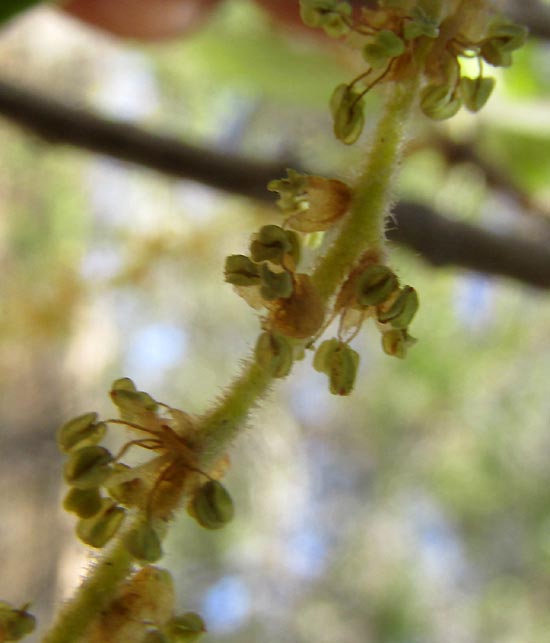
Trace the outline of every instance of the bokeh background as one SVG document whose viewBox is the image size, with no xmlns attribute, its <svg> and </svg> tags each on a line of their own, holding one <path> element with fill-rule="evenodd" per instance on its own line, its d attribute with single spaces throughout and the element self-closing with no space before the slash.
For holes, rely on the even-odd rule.
<svg viewBox="0 0 550 643">
<path fill-rule="evenodd" d="M 206 533 L 183 513 L 171 531 L 164 563 L 177 579 L 179 608 L 201 611 L 210 629 L 206 640 L 232 643 L 548 643 L 550 639 L 550 303 L 546 291 L 512 280 L 457 269 L 430 267 L 420 255 L 396 244 L 391 253 L 397 272 L 420 292 L 421 308 L 412 329 L 419 342 L 404 362 L 383 355 L 376 332 L 362 332 L 352 344 L 362 355 L 360 378 L 350 399 L 330 396 L 325 379 L 305 361 L 255 410 L 249 427 L 232 450 L 232 468 L 226 480 L 237 506 L 236 520 L 222 532 Z M 77 586 L 89 554 L 73 535 L 74 520 L 59 507 L 64 491 L 54 429 L 67 418 L 93 409 L 108 417 L 113 413 L 107 393 L 113 379 L 126 375 L 156 398 L 194 413 L 202 413 L 237 373 L 256 336 L 259 320 L 222 280 L 224 256 L 245 251 L 250 233 L 278 215 L 270 205 L 68 147 L 51 146 L 0 117 L 0 552 L 0 597 L 17 605 L 30 601 L 45 628 L 55 608 Z M 362 153 L 332 140 L 326 100 L 335 84 L 353 78 L 355 61 L 343 50 L 276 25 L 251 1 L 227 0 L 204 30 L 182 40 L 148 46 L 119 40 L 86 28 L 48 7 L 29 12 L 0 31 L 0 77 L 101 115 L 173 135 L 203 148 L 265 161 L 293 160 L 314 172 L 352 176 Z M 488 106 L 477 117 L 463 113 L 441 126 L 416 116 L 399 183 L 399 198 L 418 201 L 451 218 L 500 234 L 544 244 L 550 242 L 550 49 L 545 39 L 532 39 L 509 70 L 495 70 L 497 89 Z M 462 143 L 475 152 L 473 161 L 455 160 L 447 150 Z M 488 180 L 487 167 L 497 170 L 501 183 Z M 369 104 L 374 121 L 379 102 L 372 96 Z"/>
</svg>

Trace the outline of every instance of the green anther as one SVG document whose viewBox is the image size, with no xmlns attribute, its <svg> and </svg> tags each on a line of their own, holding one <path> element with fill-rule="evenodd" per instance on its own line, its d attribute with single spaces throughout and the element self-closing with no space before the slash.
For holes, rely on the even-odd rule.
<svg viewBox="0 0 550 643">
<path fill-rule="evenodd" d="M 111 390 L 118 390 L 137 391 L 137 388 L 134 383 L 130 378 L 124 377 L 125 378 L 120 378 L 114 381 L 111 386 Z"/>
<path fill-rule="evenodd" d="M 491 77 L 481 77 L 474 79 L 466 77 L 462 77 L 460 81 L 460 93 L 466 108 L 473 112 L 477 112 L 485 105 L 491 94 L 495 85 L 495 79 Z"/>
<path fill-rule="evenodd" d="M 502 19 L 495 19 L 490 26 L 487 35 L 487 40 L 490 40 L 501 52 L 511 52 L 523 46 L 528 35 L 528 29 L 524 26 L 519 25 Z"/>
<path fill-rule="evenodd" d="M 259 268 L 249 258 L 244 255 L 232 255 L 227 257 L 225 265 L 225 281 L 236 286 L 252 286 L 260 283 Z"/>
<path fill-rule="evenodd" d="M 145 637 L 141 643 L 171 643 L 171 641 L 167 635 L 158 630 L 151 630 L 146 633 Z"/>
<path fill-rule="evenodd" d="M 488 41 L 483 43 L 480 50 L 481 55 L 484 60 L 491 65 L 497 67 L 509 67 L 512 63 L 512 56 L 511 52 L 502 50 L 494 41 Z"/>
<path fill-rule="evenodd" d="M 57 432 L 57 440 L 59 447 L 62 452 L 67 453 L 84 446 L 96 444 L 104 437 L 107 426 L 103 423 L 96 423 L 98 415 L 94 412 L 90 412 L 79 416 L 69 421 L 60 427 Z"/>
<path fill-rule="evenodd" d="M 293 350 L 291 345 L 285 337 L 266 332 L 262 332 L 258 338 L 255 348 L 255 355 L 257 363 L 271 375 L 276 378 L 282 378 L 289 374 L 293 363 Z"/>
<path fill-rule="evenodd" d="M 358 353 L 346 344 L 341 342 L 338 347 L 331 353 L 330 360 L 330 365 L 328 373 L 329 379 L 330 392 L 335 395 L 345 396 L 351 393 L 355 383 L 357 371 L 359 363 L 359 357 Z"/>
<path fill-rule="evenodd" d="M 231 521 L 234 515 L 234 507 L 231 497 L 225 488 L 218 481 L 210 480 L 197 491 L 189 506 L 190 512 L 200 525 L 208 529 L 217 529 L 221 528 Z"/>
<path fill-rule="evenodd" d="M 138 477 L 126 479 L 122 482 L 116 482 L 117 474 L 129 472 L 131 468 L 127 465 L 122 463 L 117 463 L 112 467 L 110 477 L 106 488 L 110 496 L 120 504 L 128 507 L 141 506 L 147 495 L 147 486 L 143 480 Z"/>
<path fill-rule="evenodd" d="M 164 629 L 165 632 L 169 638 L 170 643 L 192 643 L 198 640 L 206 631 L 206 626 L 201 616 L 194 612 L 187 612 L 174 618 L 168 622 Z"/>
<path fill-rule="evenodd" d="M 462 105 L 462 99 L 455 93 L 451 93 L 449 86 L 445 85 L 429 85 L 421 91 L 420 103 L 421 109 L 425 115 L 434 120 L 444 120 L 449 118 L 456 114 Z"/>
<path fill-rule="evenodd" d="M 364 126 L 364 100 L 359 93 L 356 92 L 345 84 L 337 86 L 331 97 L 330 107 L 333 118 L 333 127 L 335 136 L 344 143 L 349 145 L 355 143 L 361 134 Z"/>
<path fill-rule="evenodd" d="M 273 180 L 268 183 L 267 188 L 270 191 L 279 193 L 279 197 L 276 205 L 286 214 L 296 214 L 308 207 L 306 190 L 307 188 L 308 176 L 299 173 L 291 169 L 287 169 L 287 178 L 283 179 Z"/>
<path fill-rule="evenodd" d="M 103 499 L 101 511 L 96 515 L 90 518 L 82 519 L 77 523 L 76 532 L 79 538 L 87 545 L 97 548 L 103 547 L 115 534 L 119 528 L 125 516 L 125 510 L 109 499 Z"/>
<path fill-rule="evenodd" d="M 89 518 L 97 514 L 102 509 L 102 499 L 98 488 L 81 489 L 74 487 L 69 490 L 64 500 L 63 505 L 64 509 L 75 514 L 81 518 Z"/>
<path fill-rule="evenodd" d="M 375 35 L 371 37 L 363 49 L 363 56 L 367 63 L 374 69 L 381 68 L 387 65 L 390 59 L 401 56 L 405 50 L 405 45 L 402 39 L 392 31 L 388 30 L 382 30 Z"/>
<path fill-rule="evenodd" d="M 110 393 L 112 401 L 119 410 L 127 419 L 138 418 L 144 414 L 148 413 L 155 412 L 158 407 L 158 403 L 147 393 L 142 391 L 136 391 L 124 389 L 113 389 Z"/>
<path fill-rule="evenodd" d="M 357 303 L 361 306 L 368 306 L 381 304 L 398 288 L 398 281 L 395 275 L 387 266 L 381 265 L 373 265 L 366 268 L 357 281 L 356 292 Z"/>
<path fill-rule="evenodd" d="M 396 329 L 406 329 L 412 321 L 418 309 L 419 305 L 418 295 L 415 289 L 409 286 L 405 286 L 396 299 L 387 311 L 379 312 L 378 319 L 381 323 L 390 322 L 391 326 Z"/>
<path fill-rule="evenodd" d="M 401 330 L 395 329 L 384 333 L 382 336 L 382 346 L 385 353 L 391 356 L 397 357 L 401 359 L 405 358 L 408 350 L 411 347 L 416 343 L 416 339 L 409 336 L 406 330 Z"/>
<path fill-rule="evenodd" d="M 404 36 L 405 40 L 413 40 L 423 36 L 432 39 L 439 37 L 439 25 L 433 20 L 419 7 L 415 7 L 412 11 L 410 16 L 411 20 L 406 23 L 404 29 Z"/>
<path fill-rule="evenodd" d="M 336 0 L 300 0 L 300 15 L 305 25 L 313 28 L 322 27 L 326 34 L 331 37 L 339 37 L 349 32 L 350 28 L 347 23 L 346 19 L 350 17 L 352 13 L 351 7 L 348 2 L 343 2 Z"/>
<path fill-rule="evenodd" d="M 261 287 L 260 292 L 263 299 L 269 301 L 279 299 L 285 299 L 290 297 L 293 292 L 293 282 L 291 274 L 285 270 L 281 272 L 272 272 L 266 264 L 262 264 L 260 268 Z"/>
<path fill-rule="evenodd" d="M 163 555 L 160 538 L 154 529 L 147 523 L 143 523 L 138 527 L 130 531 L 125 537 L 124 543 L 126 548 L 132 556 L 134 556 L 137 560 L 152 563 L 160 559 Z"/>
<path fill-rule="evenodd" d="M 113 458 L 108 450 L 99 446 L 87 446 L 73 452 L 65 464 L 64 471 L 64 475 L 66 482 L 72 486 L 82 489 L 96 488 L 102 485 L 107 479 L 110 474 L 109 464 L 112 462 Z"/>
<path fill-rule="evenodd" d="M 6 602 L 0 600 L 0 641 L 17 641 L 21 639 L 34 631 L 36 626 L 36 618 L 27 611 L 28 604 L 19 609 L 15 608 Z"/>
<path fill-rule="evenodd" d="M 278 264 L 282 263 L 283 257 L 292 250 L 292 245 L 284 229 L 276 225 L 266 225 L 261 228 L 256 239 L 253 240 L 250 246 L 251 257 L 254 262 L 271 261 Z"/>
<path fill-rule="evenodd" d="M 315 370 L 322 373 L 329 375 L 332 355 L 338 347 L 340 343 L 336 338 L 331 338 L 333 339 L 323 341 L 316 350 L 313 362 L 313 366 Z"/>
</svg>

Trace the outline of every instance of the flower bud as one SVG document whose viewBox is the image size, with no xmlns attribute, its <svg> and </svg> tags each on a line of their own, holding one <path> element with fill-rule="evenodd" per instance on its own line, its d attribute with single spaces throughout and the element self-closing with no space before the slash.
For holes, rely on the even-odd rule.
<svg viewBox="0 0 550 643">
<path fill-rule="evenodd" d="M 143 523 L 126 534 L 124 542 L 126 549 L 138 560 L 152 563 L 161 558 L 163 554 L 160 539 L 155 530 L 147 523 Z"/>
<path fill-rule="evenodd" d="M 387 266 L 381 265 L 371 265 L 366 268 L 357 280 L 356 287 L 356 293 L 357 303 L 361 306 L 368 306 L 381 304 L 397 289 L 398 285 L 397 277 Z"/>
<path fill-rule="evenodd" d="M 405 43 L 393 31 L 384 29 L 378 32 L 375 36 L 370 37 L 363 49 L 363 56 L 367 63 L 374 69 L 381 68 L 387 65 L 390 59 L 401 56 L 405 50 Z"/>
<path fill-rule="evenodd" d="M 276 378 L 284 377 L 289 374 L 293 363 L 293 350 L 289 342 L 285 337 L 266 332 L 262 332 L 258 338 L 255 349 L 255 355 L 257 363 L 272 376 Z"/>
<path fill-rule="evenodd" d="M 333 92 L 330 102 L 330 107 L 333 118 L 333 128 L 335 136 L 345 144 L 352 144 L 357 141 L 362 132 L 364 125 L 364 101 L 361 95 L 352 88 L 345 84 L 340 84 Z"/>
<path fill-rule="evenodd" d="M 421 93 L 420 104 L 422 110 L 425 115 L 434 120 L 444 120 L 449 118 L 456 114 L 460 108 L 462 103 L 461 98 L 455 93 L 451 93 L 451 88 L 447 85 L 427 85 Z"/>
<path fill-rule="evenodd" d="M 226 258 L 225 269 L 225 281 L 236 286 L 252 286 L 260 283 L 259 268 L 249 258 L 244 255 L 231 255 Z"/>
<path fill-rule="evenodd" d="M 0 601 L 0 641 L 17 641 L 29 634 L 33 632 L 36 626 L 36 621 L 35 617 L 26 611 L 28 604 L 19 609 L 12 607 L 8 602 Z"/>
<path fill-rule="evenodd" d="M 205 624 L 201 616 L 194 612 L 188 612 L 175 617 L 167 623 L 164 629 L 171 643 L 192 643 L 198 640 L 206 630 Z"/>
<path fill-rule="evenodd" d="M 65 480 L 72 486 L 82 489 L 86 489 L 98 487 L 102 485 L 110 474 L 110 470 L 109 465 L 113 460 L 112 456 L 108 450 L 99 446 L 87 446 L 73 452 L 65 464 L 64 471 Z"/>
<path fill-rule="evenodd" d="M 192 499 L 189 508 L 191 514 L 197 521 L 202 526 L 208 529 L 218 529 L 224 526 L 233 519 L 234 512 L 234 508 L 232 500 L 226 489 L 218 481 L 210 480 L 200 488 Z"/>
<path fill-rule="evenodd" d="M 87 545 L 97 548 L 103 547 L 114 535 L 120 526 L 125 516 L 125 510 L 117 505 L 111 500 L 106 498 L 102 500 L 102 508 L 100 512 L 93 517 L 82 519 L 77 523 L 76 532 L 79 538 Z"/>
<path fill-rule="evenodd" d="M 479 111 L 485 104 L 489 98 L 495 86 L 495 79 L 491 77 L 479 77 L 475 79 L 466 77 L 462 77 L 460 81 L 460 93 L 465 106 L 469 110 L 473 112 Z"/>
<path fill-rule="evenodd" d="M 286 299 L 292 295 L 293 291 L 293 283 L 292 276 L 288 271 L 276 272 L 270 270 L 267 264 L 263 263 L 260 267 L 261 288 L 260 292 L 264 300 L 270 301 L 278 299 Z"/>
<path fill-rule="evenodd" d="M 382 334 L 382 346 L 385 353 L 391 356 L 397 357 L 401 359 L 405 358 L 408 350 L 411 347 L 416 343 L 416 339 L 408 335 L 407 330 L 393 329 Z"/>
<path fill-rule="evenodd" d="M 281 264 L 285 255 L 292 250 L 292 246 L 285 230 L 279 226 L 275 225 L 266 225 L 261 228 L 257 236 L 252 242 L 250 246 L 251 257 L 254 262 L 270 261 L 274 263 Z"/>
<path fill-rule="evenodd" d="M 79 416 L 69 421 L 60 427 L 57 432 L 57 442 L 62 452 L 68 453 L 78 448 L 99 443 L 106 433 L 106 425 L 103 423 L 96 423 L 98 415 L 94 412 L 90 412 Z"/>
<path fill-rule="evenodd" d="M 381 323 L 390 322 L 391 326 L 396 329 L 406 329 L 414 317 L 419 307 L 419 302 L 417 293 L 415 289 L 409 286 L 405 286 L 398 296 L 388 309 L 389 310 L 379 312 L 378 319 Z"/>
<path fill-rule="evenodd" d="M 102 499 L 98 488 L 81 489 L 74 487 L 69 490 L 64 500 L 63 505 L 64 509 L 75 514 L 81 518 L 88 518 L 97 514 L 102 509 Z"/>
</svg>

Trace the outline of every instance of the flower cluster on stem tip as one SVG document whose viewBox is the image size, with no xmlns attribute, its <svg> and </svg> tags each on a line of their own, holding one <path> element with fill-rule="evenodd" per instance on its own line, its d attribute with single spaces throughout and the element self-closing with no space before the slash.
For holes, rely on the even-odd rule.
<svg viewBox="0 0 550 643">
<path fill-rule="evenodd" d="M 483 63 L 498 67 L 508 67 L 512 61 L 512 52 L 523 45 L 528 30 L 503 17 L 494 16 L 488 21 L 486 3 L 476 0 L 464 0 L 454 3 L 454 8 L 440 19 L 429 12 L 430 3 L 411 0 L 378 0 L 379 9 L 363 8 L 354 15 L 350 3 L 333 0 L 300 0 L 301 14 L 306 25 L 321 28 L 330 36 L 336 38 L 345 37 L 351 46 L 360 49 L 367 68 L 349 83 L 340 85 L 335 89 L 330 102 L 335 136 L 346 144 L 355 143 L 364 128 L 364 97 L 375 85 L 402 80 L 412 76 L 424 75 L 424 86 L 421 93 L 421 108 L 425 115 L 436 120 L 443 120 L 452 116 L 463 106 L 474 113 L 480 110 L 487 101 L 495 85 L 495 79 L 484 75 Z M 478 75 L 474 78 L 463 75 L 459 58 L 472 58 L 478 61 Z"/>
<path fill-rule="evenodd" d="M 165 527 L 183 496 L 189 497 L 188 512 L 203 528 L 218 529 L 230 522 L 233 516 L 233 501 L 219 480 L 227 467 L 226 457 L 222 459 L 208 473 L 200 468 L 200 443 L 193 418 L 185 412 L 156 401 L 148 393 L 138 390 L 128 377 L 114 381 L 110 395 L 121 417 L 100 421 L 94 412 L 83 414 L 65 423 L 58 431 L 57 438 L 60 449 L 67 457 L 64 468 L 65 480 L 70 487 L 64 501 L 64 509 L 77 515 L 76 533 L 83 542 L 100 550 L 119 532 L 125 521 L 132 517 L 134 523 L 123 535 L 123 545 L 136 564 L 145 565 L 158 561 L 162 555 L 162 538 Z M 162 622 L 152 622 L 150 616 L 143 616 L 139 622 L 148 631 L 149 639 L 176 643 L 195 640 L 206 629 L 198 617 L 168 615 Z M 136 437 L 126 442 L 116 455 L 100 444 L 106 434 L 108 425 L 124 427 Z M 123 457 L 134 446 L 153 452 L 155 456 L 144 463 L 133 467 L 121 461 Z M 186 628 L 194 633 L 184 638 L 181 632 Z M 152 632 L 159 631 L 164 638 L 153 638 Z M 168 572 L 161 572 L 166 582 Z"/>
</svg>

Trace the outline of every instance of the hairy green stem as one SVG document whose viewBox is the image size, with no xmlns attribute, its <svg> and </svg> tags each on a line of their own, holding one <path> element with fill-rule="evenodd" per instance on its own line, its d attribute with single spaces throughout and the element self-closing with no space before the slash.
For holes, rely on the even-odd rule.
<svg viewBox="0 0 550 643">
<path fill-rule="evenodd" d="M 335 294 L 337 288 L 366 249 L 383 249 L 385 219 L 389 209 L 392 181 L 399 158 L 407 118 L 415 97 L 418 80 L 391 86 L 384 112 L 374 136 L 374 141 L 357 185 L 351 212 L 344 224 L 340 234 L 317 267 L 312 277 L 325 302 Z M 125 529 L 78 589 L 74 598 L 65 605 L 52 629 L 43 639 L 43 643 L 76 643 L 101 609 L 106 607 L 114 597 L 120 584 L 129 574 L 132 568 L 132 560 L 124 545 Z M 218 403 L 199 420 L 198 427 L 201 443 L 200 465 L 206 469 L 224 454 L 245 423 L 250 411 L 266 393 L 274 378 L 252 358 L 245 363 L 243 372 L 232 384 Z M 179 497 L 174 500 L 176 510 L 180 501 Z"/>
<path fill-rule="evenodd" d="M 335 292 L 338 286 L 350 272 L 362 254 L 367 250 L 379 251 L 383 255 L 385 222 L 391 203 L 391 193 L 394 175 L 400 158 L 402 144 L 409 113 L 415 97 L 419 79 L 415 78 L 407 82 L 394 84 L 390 87 L 384 111 L 375 133 L 363 170 L 357 182 L 351 212 L 343 223 L 341 232 L 318 265 L 313 275 L 313 280 L 323 300 L 327 301 Z"/>
<path fill-rule="evenodd" d="M 226 452 L 228 446 L 234 439 L 245 422 L 251 410 L 265 394 L 273 381 L 273 377 L 251 358 L 245 365 L 244 371 L 234 381 L 218 404 L 201 418 L 198 425 L 198 429 L 202 434 L 203 453 L 200 462 L 201 466 L 207 468 Z"/>
<path fill-rule="evenodd" d="M 43 639 L 42 643 L 74 643 L 80 639 L 89 625 L 98 615 L 114 598 L 119 586 L 130 574 L 133 564 L 133 559 L 124 545 L 124 535 L 136 525 L 131 520 L 129 525 L 91 569 L 71 600 L 67 601 L 59 612 L 55 623 Z"/>
</svg>

